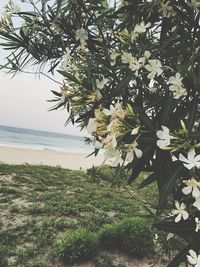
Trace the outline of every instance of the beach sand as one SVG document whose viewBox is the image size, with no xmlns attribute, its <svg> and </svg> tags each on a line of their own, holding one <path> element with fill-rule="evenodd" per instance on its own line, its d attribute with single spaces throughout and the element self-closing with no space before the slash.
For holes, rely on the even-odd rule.
<svg viewBox="0 0 200 267">
<path fill-rule="evenodd" d="M 75 170 L 81 169 L 85 169 L 89 168 L 93 166 L 100 166 L 103 161 L 103 156 L 99 156 L 95 157 L 93 155 L 86 159 L 87 155 L 88 154 L 65 153 L 50 150 L 46 151 L 38 150 L 23 148 L 0 147 L 0 162 L 11 164 L 22 164 L 26 163 L 34 165 L 40 165 L 40 164 L 52 166 L 60 166 L 64 168 Z"/>
</svg>

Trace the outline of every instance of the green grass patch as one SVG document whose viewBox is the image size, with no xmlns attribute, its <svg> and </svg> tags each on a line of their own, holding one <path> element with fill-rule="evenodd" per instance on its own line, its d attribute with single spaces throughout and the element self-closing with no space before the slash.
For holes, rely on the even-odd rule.
<svg viewBox="0 0 200 267">
<path fill-rule="evenodd" d="M 67 170 L 57 167 L 22 165 L 14 165 L 0 164 L 0 212 L 1 216 L 0 225 L 0 255 L 1 261 L 0 266 L 6 267 L 7 261 L 9 261 L 9 267 L 38 267 L 66 266 L 61 263 L 55 263 L 55 259 L 49 256 L 55 248 L 56 241 L 64 236 L 67 238 L 68 234 L 81 228 L 86 228 L 93 233 L 97 233 L 105 224 L 117 223 L 121 218 L 128 217 L 133 217 L 137 215 L 148 217 L 149 215 L 148 211 L 144 209 L 144 204 L 137 199 L 145 200 L 145 206 L 153 210 L 152 206 L 147 206 L 146 201 L 152 204 L 156 197 L 157 191 L 153 184 L 149 190 L 136 192 L 135 185 L 127 188 L 135 192 L 136 198 L 132 198 L 126 188 L 118 188 L 117 184 L 113 186 L 114 170 L 107 166 L 102 169 L 102 178 L 95 182 L 91 179 L 91 176 L 81 171 L 77 171 Z M 141 176 L 139 183 L 145 178 Z"/>
</svg>

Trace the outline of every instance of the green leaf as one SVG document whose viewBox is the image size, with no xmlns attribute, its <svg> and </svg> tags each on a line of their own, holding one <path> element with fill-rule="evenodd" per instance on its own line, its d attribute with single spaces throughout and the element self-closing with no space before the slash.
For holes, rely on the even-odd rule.
<svg viewBox="0 0 200 267">
<path fill-rule="evenodd" d="M 146 115 L 145 111 L 135 108 L 139 115 L 139 117 L 142 123 L 144 123 L 144 125 L 152 131 L 154 131 L 154 127 L 153 123 L 149 117 L 149 116 Z"/>
<path fill-rule="evenodd" d="M 154 145 L 151 144 L 144 149 L 142 158 L 134 161 L 131 167 L 132 167 L 132 174 L 129 178 L 128 180 L 128 184 L 130 184 L 137 178 L 141 171 L 142 172 L 144 170 L 145 166 L 149 160 L 152 156 L 154 152 Z"/>
<path fill-rule="evenodd" d="M 166 97 L 162 111 L 160 123 L 162 125 L 167 125 L 170 120 L 171 116 L 172 112 L 173 114 L 174 106 L 174 100 L 172 96 L 168 96 L 170 97 Z"/>
<path fill-rule="evenodd" d="M 156 167 L 157 179 L 159 192 L 161 192 L 163 185 L 168 178 L 171 174 L 172 169 L 172 165 L 171 158 L 169 152 L 161 150 L 158 148 L 157 147 L 156 154 Z"/>
<path fill-rule="evenodd" d="M 194 126 L 196 119 L 198 107 L 199 102 L 198 101 L 196 97 L 193 102 L 191 104 L 191 108 L 188 118 L 186 125 L 186 127 L 190 132 Z"/>
<path fill-rule="evenodd" d="M 154 173 L 150 175 L 138 186 L 137 190 L 138 188 L 138 190 L 143 188 L 149 185 L 155 181 L 156 181 L 157 177 L 156 177 L 155 173 Z"/>
<path fill-rule="evenodd" d="M 129 86 L 129 82 L 132 80 L 133 76 L 133 72 L 129 72 L 129 73 L 126 77 L 122 79 L 116 87 L 112 94 L 111 93 L 111 97 L 113 96 L 117 96 L 115 95 L 119 94 L 120 90 L 122 89 L 126 90 L 124 89 L 127 88 Z"/>
<path fill-rule="evenodd" d="M 70 81 L 75 83 L 81 85 L 82 83 L 80 79 L 76 77 L 71 74 L 64 71 L 58 70 L 58 72 Z"/>
<path fill-rule="evenodd" d="M 51 91 L 52 93 L 57 96 L 60 97 L 62 96 L 62 94 L 56 91 L 52 90 Z"/>
<path fill-rule="evenodd" d="M 173 167 L 172 174 L 170 174 L 169 178 L 168 176 L 162 187 L 162 189 L 160 195 L 159 204 L 159 208 L 163 208 L 165 207 L 168 196 L 170 195 L 176 184 L 178 179 L 179 179 L 184 168 L 182 163 L 176 161 Z M 165 169 L 166 168 L 163 168 L 163 172 Z"/>
<path fill-rule="evenodd" d="M 191 237 L 191 232 L 194 232 L 194 235 L 196 235 L 196 232 L 194 230 L 196 225 L 194 220 L 189 220 L 185 221 L 181 221 L 177 223 L 176 223 L 173 221 L 164 221 L 157 224 L 155 226 L 158 230 L 167 232 L 168 233 L 172 233 L 176 234 L 180 236 L 184 235 L 185 237 L 188 233 Z"/>
</svg>

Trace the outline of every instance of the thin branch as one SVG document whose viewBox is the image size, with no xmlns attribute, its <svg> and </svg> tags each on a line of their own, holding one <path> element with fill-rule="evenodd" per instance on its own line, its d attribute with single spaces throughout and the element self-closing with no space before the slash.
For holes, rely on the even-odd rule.
<svg viewBox="0 0 200 267">
<path fill-rule="evenodd" d="M 39 74 L 41 74 L 54 82 L 60 85 L 64 85 L 60 82 L 59 82 L 46 74 L 47 73 L 41 72 L 32 72 L 20 70 L 20 72 L 27 74 L 41 75 Z"/>
</svg>

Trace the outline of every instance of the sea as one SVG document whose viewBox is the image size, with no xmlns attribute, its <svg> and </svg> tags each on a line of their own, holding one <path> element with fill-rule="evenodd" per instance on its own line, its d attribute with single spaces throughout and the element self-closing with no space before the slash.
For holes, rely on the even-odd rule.
<svg viewBox="0 0 200 267">
<path fill-rule="evenodd" d="M 7 147 L 25 148 L 29 149 L 44 150 L 48 150 L 61 152 L 66 153 L 77 153 L 79 154 L 84 153 L 90 154 L 92 151 L 92 147 L 84 142 L 84 137 L 80 136 L 50 132 L 36 130 L 21 128 L 6 126 L 0 126 L 0 146 Z"/>
</svg>

